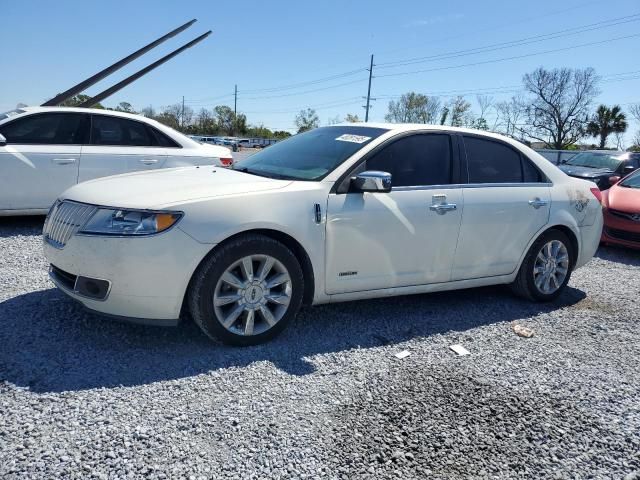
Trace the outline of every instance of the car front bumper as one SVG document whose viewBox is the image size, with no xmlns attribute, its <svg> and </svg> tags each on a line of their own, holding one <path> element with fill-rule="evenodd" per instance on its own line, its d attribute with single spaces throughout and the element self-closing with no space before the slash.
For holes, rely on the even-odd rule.
<svg viewBox="0 0 640 480">
<path fill-rule="evenodd" d="M 606 244 L 614 244 L 631 248 L 640 249 L 640 221 L 634 221 L 630 219 L 626 219 L 612 213 L 607 209 L 604 210 L 604 226 L 602 234 L 601 241 Z"/>
<path fill-rule="evenodd" d="M 199 243 L 177 227 L 157 235 L 138 238 L 77 235 L 71 237 L 63 248 L 57 248 L 43 240 L 45 257 L 51 265 L 50 276 L 56 286 L 65 293 L 91 311 L 140 323 L 167 325 L 176 323 L 179 317 L 184 297 L 191 277 L 200 262 L 214 245 Z M 83 280 L 85 285 L 78 285 L 79 280 Z M 90 297 L 94 293 L 98 294 L 96 298 Z"/>
</svg>

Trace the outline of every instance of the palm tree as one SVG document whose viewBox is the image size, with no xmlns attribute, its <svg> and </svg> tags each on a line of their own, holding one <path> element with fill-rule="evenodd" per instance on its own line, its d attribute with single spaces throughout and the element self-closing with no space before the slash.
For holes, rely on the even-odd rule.
<svg viewBox="0 0 640 480">
<path fill-rule="evenodd" d="M 587 125 L 586 132 L 591 136 L 600 138 L 600 148 L 604 150 L 607 138 L 611 133 L 622 133 L 626 131 L 627 127 L 626 117 L 619 105 L 614 105 L 611 109 L 604 105 L 600 105 L 597 110 L 595 115 Z"/>
</svg>

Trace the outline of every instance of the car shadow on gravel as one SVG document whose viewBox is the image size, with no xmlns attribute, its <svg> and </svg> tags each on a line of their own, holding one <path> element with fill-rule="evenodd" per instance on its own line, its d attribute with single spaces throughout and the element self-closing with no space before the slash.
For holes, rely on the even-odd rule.
<svg viewBox="0 0 640 480">
<path fill-rule="evenodd" d="M 305 308 L 281 336 L 268 344 L 245 348 L 234 348 L 212 342 L 189 320 L 174 328 L 158 328 L 119 323 L 88 313 L 56 289 L 38 291 L 15 297 L 0 303 L 0 380 L 40 393 L 139 385 L 188 377 L 230 367 L 243 367 L 258 361 L 272 362 L 276 367 L 291 375 L 305 375 L 314 372 L 314 365 L 304 359 L 313 355 L 386 345 L 448 332 L 460 332 L 463 339 L 466 331 L 484 325 L 523 319 L 572 305 L 585 298 L 584 292 L 570 287 L 557 301 L 547 304 L 535 304 L 515 298 L 503 286 L 477 289 L 371 300 Z"/>
<path fill-rule="evenodd" d="M 618 246 L 600 246 L 595 255 L 595 257 L 605 260 L 617 263 L 620 263 L 632 266 L 640 266 L 640 251 Z"/>
<path fill-rule="evenodd" d="M 45 217 L 46 216 L 17 216 L 13 217 L 0 217 L 0 238 L 12 237 L 16 235 L 41 235 Z"/>
</svg>

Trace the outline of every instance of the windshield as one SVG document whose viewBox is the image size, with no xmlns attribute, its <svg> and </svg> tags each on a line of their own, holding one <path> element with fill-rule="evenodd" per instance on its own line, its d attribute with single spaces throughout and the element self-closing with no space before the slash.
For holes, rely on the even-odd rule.
<svg viewBox="0 0 640 480">
<path fill-rule="evenodd" d="M 604 153 L 584 152 L 576 155 L 567 161 L 564 165 L 578 166 L 591 168 L 616 170 L 620 164 L 624 159 L 618 154 Z"/>
<path fill-rule="evenodd" d="M 640 169 L 639 169 L 619 183 L 619 186 L 630 188 L 640 188 Z"/>
<path fill-rule="evenodd" d="M 21 114 L 26 112 L 25 110 L 21 109 L 16 109 L 9 111 L 1 113 L 0 114 L 0 121 L 4 120 L 10 117 Z"/>
<path fill-rule="evenodd" d="M 277 143 L 264 150 L 253 155 L 235 165 L 234 169 L 262 176 L 300 180 L 319 180 L 338 166 L 348 158 L 388 130 L 380 128 L 376 128 L 352 126 L 332 126 L 319 128 L 296 135 L 286 140 Z"/>
</svg>

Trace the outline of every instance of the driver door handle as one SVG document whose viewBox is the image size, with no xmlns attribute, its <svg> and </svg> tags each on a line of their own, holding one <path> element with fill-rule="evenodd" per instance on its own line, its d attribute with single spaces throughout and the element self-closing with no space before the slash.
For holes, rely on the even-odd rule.
<svg viewBox="0 0 640 480">
<path fill-rule="evenodd" d="M 158 163 L 158 160 L 156 159 L 146 158 L 144 159 L 140 159 L 139 162 L 144 164 L 149 165 Z"/>
</svg>

